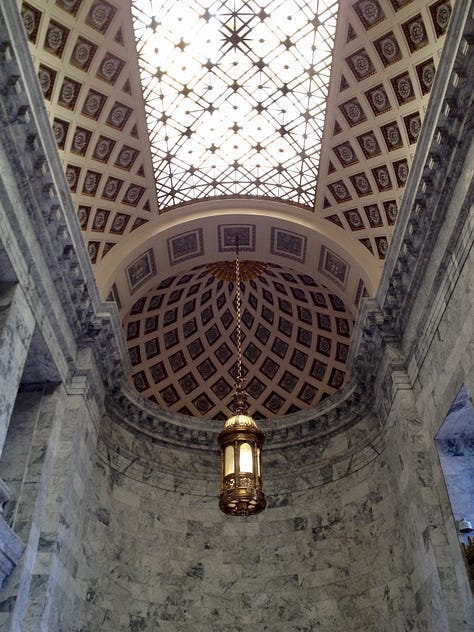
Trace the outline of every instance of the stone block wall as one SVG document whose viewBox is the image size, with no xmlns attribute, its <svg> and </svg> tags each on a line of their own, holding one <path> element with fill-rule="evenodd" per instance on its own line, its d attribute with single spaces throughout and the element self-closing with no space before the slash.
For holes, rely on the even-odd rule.
<svg viewBox="0 0 474 632">
<path fill-rule="evenodd" d="M 0 82 L 3 87 L 0 116 L 2 120 L 1 261 L 8 250 L 9 268 L 0 303 L 4 373 L 15 367 L 15 380 L 0 395 L 7 433 L 0 473 L 12 495 L 3 517 L 25 544 L 25 553 L 0 595 L 0 627 L 11 632 L 201 632 L 229 630 L 304 632 L 474 632 L 474 608 L 434 438 L 462 384 L 474 398 L 473 281 L 474 189 L 472 3 L 456 3 L 458 26 L 447 39 L 448 61 L 439 65 L 433 93 L 435 106 L 428 109 L 409 181 L 377 298 L 363 306 L 354 342 L 354 376 L 364 388 L 343 391 L 308 416 L 273 428 L 264 461 L 269 509 L 254 518 L 228 518 L 218 512 L 218 453 L 207 439 L 213 432 L 191 419 L 188 427 L 135 399 L 127 427 L 103 415 L 107 396 L 110 416 L 130 396 L 123 384 L 127 362 L 116 316 L 99 301 L 78 226 L 64 218 L 75 216 L 52 136 L 46 133 L 49 124 L 25 48 L 17 60 L 5 20 L 14 25 L 13 1 L 1 5 L 2 48 Z M 11 333 L 23 326 L 33 341 L 37 330 L 47 342 L 59 385 L 16 391 L 28 349 L 12 346 Z M 7 112 L 32 111 L 27 124 L 12 126 Z M 30 309 L 12 312 L 14 282 Z M 28 152 L 19 151 L 29 137 L 37 139 Z M 23 78 L 9 89 L 11 76 Z M 49 165 L 38 174 L 37 164 Z"/>
<path fill-rule="evenodd" d="M 307 631 L 311 630 L 365 632 L 404 632 L 415 618 L 416 604 L 407 570 L 409 563 L 399 524 L 399 512 L 391 475 L 383 452 L 360 470 L 332 483 L 310 485 L 302 490 L 296 476 L 293 492 L 287 479 L 282 493 L 274 476 L 267 483 L 268 507 L 264 513 L 251 518 L 230 518 L 220 513 L 217 506 L 218 480 L 196 475 L 193 491 L 180 491 L 181 481 L 155 469 L 141 459 L 122 456 L 135 437 L 120 431 L 120 450 L 113 450 L 114 430 L 105 420 L 107 443 L 100 442 L 88 500 L 88 512 L 84 533 L 85 559 L 77 574 L 87 598 L 78 617 L 83 631 L 197 631 Z M 160 446 L 159 451 L 180 466 L 180 451 Z"/>
<path fill-rule="evenodd" d="M 82 542 L 85 507 L 85 487 L 89 479 L 97 434 L 93 407 L 88 406 L 87 398 L 73 382 L 68 393 L 62 386 L 52 385 L 29 386 L 19 391 L 13 412 L 0 466 L 0 474 L 11 492 L 11 498 L 4 508 L 4 519 L 25 544 L 25 553 L 3 588 L 0 601 L 0 629 L 16 632 L 73 632 L 76 604 L 85 600 L 76 581 L 78 562 L 82 555 Z"/>
<path fill-rule="evenodd" d="M 21 377 L 35 325 L 34 317 L 27 303 L 20 287 L 16 284 L 0 283 L 0 374 L 2 378 L 2 387 L 0 391 L 0 457 L 2 452 L 16 393 Z"/>
<path fill-rule="evenodd" d="M 0 474 L 11 493 L 11 498 L 4 508 L 4 517 L 8 525 L 14 530 L 26 547 L 23 558 L 4 586 L 0 608 L 4 629 L 21 629 L 21 622 L 37 615 L 45 585 L 46 568 L 41 572 L 42 543 L 40 543 L 40 532 L 50 475 L 50 467 L 51 457 L 47 454 L 54 423 L 58 401 L 58 393 L 39 385 L 18 394 L 11 419 L 0 466 Z M 31 599 L 34 592 L 36 599 Z"/>
</svg>

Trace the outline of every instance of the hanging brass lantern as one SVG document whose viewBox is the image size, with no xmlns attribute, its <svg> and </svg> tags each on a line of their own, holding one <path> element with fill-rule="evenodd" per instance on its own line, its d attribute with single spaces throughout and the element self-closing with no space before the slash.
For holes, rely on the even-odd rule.
<svg viewBox="0 0 474 632">
<path fill-rule="evenodd" d="M 264 435 L 258 428 L 253 418 L 247 413 L 248 405 L 245 394 L 238 387 L 234 399 L 234 414 L 226 420 L 224 428 L 217 437 L 221 450 L 221 492 L 219 502 L 220 509 L 227 514 L 248 516 L 255 514 L 265 509 L 266 503 L 262 485 L 261 452 L 264 439 Z"/>
<path fill-rule="evenodd" d="M 258 429 L 256 422 L 247 412 L 249 407 L 244 389 L 244 380 L 242 376 L 241 312 L 240 277 L 240 268 L 238 242 L 236 238 L 236 251 L 235 272 L 237 324 L 236 338 L 237 346 L 237 376 L 234 396 L 231 408 L 233 413 L 226 421 L 223 429 L 218 436 L 218 440 L 221 450 L 221 490 L 219 502 L 220 509 L 227 514 L 245 516 L 253 515 L 265 509 L 266 503 L 262 483 L 261 453 L 265 435 Z"/>
</svg>

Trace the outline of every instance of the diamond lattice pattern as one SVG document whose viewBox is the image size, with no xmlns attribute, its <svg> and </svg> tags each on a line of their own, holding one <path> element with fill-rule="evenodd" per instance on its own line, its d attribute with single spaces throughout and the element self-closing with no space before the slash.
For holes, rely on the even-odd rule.
<svg viewBox="0 0 474 632">
<path fill-rule="evenodd" d="M 222 195 L 269 196 L 313 207 L 337 13 L 337 0 L 255 2 L 251 1 L 133 0 L 132 9 L 156 179 L 158 200 L 161 210 L 193 200 Z"/>
</svg>

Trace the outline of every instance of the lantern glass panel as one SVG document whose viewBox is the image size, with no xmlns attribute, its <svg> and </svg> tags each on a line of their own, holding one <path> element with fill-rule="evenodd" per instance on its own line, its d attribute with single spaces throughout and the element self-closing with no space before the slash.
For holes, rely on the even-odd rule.
<svg viewBox="0 0 474 632">
<path fill-rule="evenodd" d="M 247 443 L 243 443 L 240 447 L 240 472 L 248 472 L 253 473 L 253 457 L 252 450 L 251 446 Z"/>
<path fill-rule="evenodd" d="M 229 445 L 225 448 L 224 459 L 224 476 L 231 474 L 235 471 L 234 462 L 234 450 L 233 446 Z"/>
</svg>

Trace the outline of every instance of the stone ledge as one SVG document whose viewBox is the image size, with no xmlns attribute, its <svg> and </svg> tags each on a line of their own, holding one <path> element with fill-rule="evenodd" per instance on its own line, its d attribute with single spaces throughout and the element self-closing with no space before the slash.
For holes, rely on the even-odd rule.
<svg viewBox="0 0 474 632">
<path fill-rule="evenodd" d="M 370 388 L 353 381 L 330 398 L 322 402 L 315 408 L 272 420 L 259 420 L 259 426 L 266 435 L 266 450 L 277 449 L 291 445 L 306 445 L 334 435 L 356 424 L 365 414 L 368 404 L 372 400 Z M 216 440 L 222 426 L 222 422 L 194 418 L 172 413 L 141 397 L 128 386 L 121 386 L 107 400 L 107 410 L 116 421 L 133 432 L 149 436 L 156 442 L 168 445 L 174 445 L 199 450 L 209 450 L 209 446 L 217 445 Z"/>
</svg>

